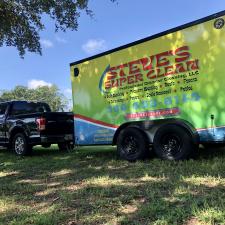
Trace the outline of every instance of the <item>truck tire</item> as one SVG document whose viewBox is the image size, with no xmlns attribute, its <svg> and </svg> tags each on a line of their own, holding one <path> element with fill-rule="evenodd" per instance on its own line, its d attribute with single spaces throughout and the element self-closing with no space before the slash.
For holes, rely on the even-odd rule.
<svg viewBox="0 0 225 225">
<path fill-rule="evenodd" d="M 51 144 L 42 144 L 42 147 L 45 148 L 50 148 L 51 146 Z"/>
<path fill-rule="evenodd" d="M 149 145 L 147 140 L 143 134 L 139 129 L 131 127 L 128 127 L 121 131 L 117 140 L 117 156 L 118 154 L 119 158 L 124 159 L 130 161 L 134 161 L 138 160 L 143 159 L 145 158 L 147 154 L 149 149 L 148 150 Z"/>
<path fill-rule="evenodd" d="M 205 143 L 203 144 L 202 144 L 205 149 L 209 149 L 218 148 L 216 149 L 220 148 L 224 148 L 225 146 L 225 144 L 223 143 Z"/>
<path fill-rule="evenodd" d="M 26 134 L 20 133 L 18 133 L 13 137 L 12 142 L 12 148 L 15 153 L 20 156 L 30 155 L 29 154 L 31 153 L 32 149 L 32 147 L 28 145 L 27 139 L 25 135 Z"/>
<path fill-rule="evenodd" d="M 58 147 L 60 151 L 70 151 L 74 149 L 74 144 L 68 143 L 62 142 L 64 143 L 58 143 Z"/>
<path fill-rule="evenodd" d="M 162 127 L 157 131 L 154 137 L 153 146 L 155 152 L 158 157 L 162 159 L 171 160 L 182 160 L 190 158 L 194 153 L 196 149 L 196 148 L 195 144 L 194 144 L 190 134 L 183 128 L 179 126 L 171 124 Z"/>
</svg>

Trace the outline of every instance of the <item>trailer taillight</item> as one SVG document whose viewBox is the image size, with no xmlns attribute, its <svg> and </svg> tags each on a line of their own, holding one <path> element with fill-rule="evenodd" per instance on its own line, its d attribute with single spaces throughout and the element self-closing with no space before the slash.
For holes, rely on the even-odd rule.
<svg viewBox="0 0 225 225">
<path fill-rule="evenodd" d="M 39 132 L 40 131 L 45 130 L 46 126 L 46 119 L 41 117 L 41 118 L 36 119 L 36 120 L 38 127 Z"/>
</svg>

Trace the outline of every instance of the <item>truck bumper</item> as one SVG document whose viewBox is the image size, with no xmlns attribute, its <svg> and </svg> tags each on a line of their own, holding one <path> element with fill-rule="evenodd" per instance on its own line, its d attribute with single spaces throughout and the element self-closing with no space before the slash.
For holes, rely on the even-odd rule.
<svg viewBox="0 0 225 225">
<path fill-rule="evenodd" d="M 29 144 L 34 145 L 51 144 L 61 143 L 66 142 L 71 142 L 69 143 L 74 144 L 74 135 L 72 134 L 65 134 L 61 135 L 41 135 L 33 136 L 29 138 Z"/>
<path fill-rule="evenodd" d="M 41 141 L 41 143 L 53 143 L 51 144 L 65 142 L 70 142 L 74 143 L 74 138 L 72 134 L 64 134 L 66 135 L 54 136 L 42 136 L 40 137 Z"/>
</svg>

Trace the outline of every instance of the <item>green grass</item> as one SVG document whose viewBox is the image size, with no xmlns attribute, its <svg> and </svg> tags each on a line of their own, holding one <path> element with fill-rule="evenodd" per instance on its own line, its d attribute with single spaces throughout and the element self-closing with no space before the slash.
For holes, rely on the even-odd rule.
<svg viewBox="0 0 225 225">
<path fill-rule="evenodd" d="M 200 156 L 197 160 L 193 160 L 177 162 L 163 161 L 155 158 L 140 162 L 130 163 L 116 159 L 115 147 L 80 147 L 74 152 L 60 152 L 55 147 L 51 149 L 36 148 L 32 157 L 18 157 L 4 150 L 0 150 L 0 224 L 19 225 L 25 224 L 52 225 L 66 225 L 99 224 L 112 225 L 121 224 L 138 225 L 153 224 L 157 225 L 176 224 L 190 225 L 203 224 L 225 224 L 225 149 L 207 150 L 201 149 Z"/>
</svg>

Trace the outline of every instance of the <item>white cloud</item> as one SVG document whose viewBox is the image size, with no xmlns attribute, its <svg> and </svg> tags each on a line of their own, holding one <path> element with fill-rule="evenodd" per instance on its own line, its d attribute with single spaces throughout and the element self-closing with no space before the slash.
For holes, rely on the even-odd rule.
<svg viewBox="0 0 225 225">
<path fill-rule="evenodd" d="M 52 48 L 54 46 L 53 42 L 47 39 L 41 39 L 40 41 L 41 45 L 45 48 Z"/>
<path fill-rule="evenodd" d="M 56 41 L 59 43 L 66 44 L 67 42 L 67 40 L 58 36 L 56 36 Z"/>
<path fill-rule="evenodd" d="M 98 52 L 106 50 L 107 46 L 106 45 L 106 41 L 102 39 L 92 39 L 88 40 L 84 45 L 83 43 L 82 48 L 86 53 L 90 54 L 93 54 Z"/>
<path fill-rule="evenodd" d="M 29 81 L 28 82 L 28 88 L 31 89 L 35 89 L 39 87 L 46 86 L 51 87 L 52 85 L 52 83 L 49 83 L 43 80 L 39 80 L 33 79 Z"/>
</svg>

